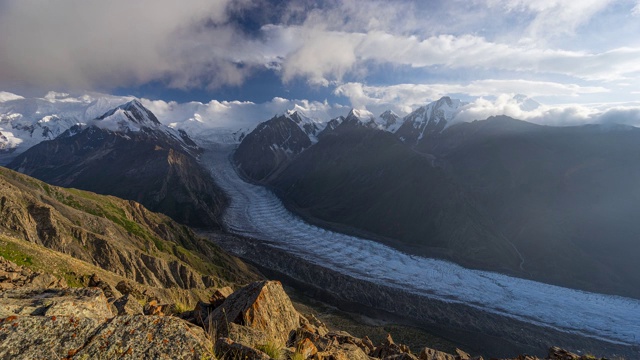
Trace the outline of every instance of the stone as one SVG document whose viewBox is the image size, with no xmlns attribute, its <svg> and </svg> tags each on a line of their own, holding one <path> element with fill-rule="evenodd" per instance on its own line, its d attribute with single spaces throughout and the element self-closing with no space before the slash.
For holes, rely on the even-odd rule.
<svg viewBox="0 0 640 360">
<path fill-rule="evenodd" d="M 143 315 L 143 308 L 141 304 L 130 294 L 126 294 L 113 302 L 113 304 L 117 310 L 117 314 L 121 316 L 124 315 Z"/>
<path fill-rule="evenodd" d="M 9 316 L 0 321 L 0 359 L 64 359 L 80 350 L 85 344 L 104 323 L 104 319 L 84 317 L 82 318 L 70 316 L 30 316 Z"/>
<path fill-rule="evenodd" d="M 576 354 L 560 348 L 556 347 L 551 347 L 549 350 L 548 354 L 548 358 L 551 360 L 576 360 L 580 359 L 580 356 Z"/>
<path fill-rule="evenodd" d="M 220 358 L 227 359 L 235 359 L 258 360 L 272 360 L 268 355 L 261 351 L 238 343 L 228 338 L 220 338 L 216 341 L 215 348 L 215 352 Z"/>
<path fill-rule="evenodd" d="M 409 353 L 403 353 L 401 354 L 397 354 L 388 356 L 383 358 L 383 360 L 417 360 L 419 359 L 415 356 Z"/>
<path fill-rule="evenodd" d="M 455 360 L 455 357 L 453 355 L 442 352 L 434 349 L 424 347 L 421 351 L 419 355 L 419 359 L 422 360 Z"/>
<path fill-rule="evenodd" d="M 143 301 L 147 300 L 147 296 L 146 296 L 139 290 L 138 286 L 135 285 L 128 281 L 124 280 L 122 280 L 116 285 L 116 289 L 123 295 L 130 294 L 134 297 L 139 300 L 143 300 Z"/>
<path fill-rule="evenodd" d="M 89 279 L 88 284 L 89 287 L 97 287 L 101 289 L 104 293 L 107 298 L 113 298 L 118 296 L 119 292 L 116 290 L 110 285 L 101 279 L 99 278 L 97 274 L 92 274 Z"/>
<path fill-rule="evenodd" d="M 189 311 L 184 312 L 178 315 L 179 317 L 185 320 L 202 327 L 208 327 L 208 325 L 204 322 L 212 311 L 210 304 L 206 302 L 198 301 L 194 309 Z"/>
<path fill-rule="evenodd" d="M 221 305 L 226 299 L 229 296 L 233 293 L 233 289 L 231 287 L 227 286 L 216 290 L 211 296 L 209 300 L 209 302 L 212 308 L 215 308 Z"/>
<path fill-rule="evenodd" d="M 106 299 L 102 291 L 96 288 L 70 288 L 66 289 L 35 289 L 29 290 L 19 289 L 3 291 L 0 295 L 0 317 L 6 317 L 12 315 L 69 316 L 103 319 L 110 318 L 114 316 Z"/>
<path fill-rule="evenodd" d="M 50 274 L 35 272 L 26 267 L 21 266 L 14 263 L 1 257 L 0 258 L 0 289 L 4 290 L 9 289 L 23 288 L 24 289 L 47 288 L 66 288 L 67 286 L 66 280 L 62 278 L 58 278 Z"/>
<path fill-rule="evenodd" d="M 234 341 L 242 344 L 247 346 L 255 348 L 261 345 L 265 345 L 270 340 L 264 332 L 245 326 L 239 325 L 234 323 L 230 323 L 228 330 L 228 337 Z"/>
<path fill-rule="evenodd" d="M 360 348 L 355 345 L 351 344 L 341 344 L 343 345 L 334 346 L 322 352 L 318 352 L 315 356 L 315 359 L 322 360 L 370 360 L 369 356 L 363 352 Z"/>
<path fill-rule="evenodd" d="M 380 346 L 376 347 L 372 354 L 373 357 L 377 357 L 383 359 L 394 355 L 398 355 L 407 354 L 412 355 L 409 348 L 405 345 L 399 344 L 395 344 L 390 334 L 388 334 L 387 337 Z"/>
<path fill-rule="evenodd" d="M 305 338 L 305 339 L 298 343 L 296 347 L 296 352 L 300 354 L 306 359 L 311 357 L 318 353 L 318 350 L 314 343 L 308 338 Z"/>
<path fill-rule="evenodd" d="M 456 356 L 456 360 L 471 360 L 471 355 L 467 353 L 460 349 L 456 348 L 455 350 Z"/>
<path fill-rule="evenodd" d="M 209 316 L 206 323 L 216 327 L 218 334 L 226 335 L 228 324 L 233 323 L 246 326 L 264 332 L 269 339 L 283 345 L 287 342 L 291 331 L 297 329 L 300 323 L 300 314 L 296 311 L 279 281 L 261 281 L 252 283 L 238 290 L 232 294 L 218 307 Z"/>
</svg>

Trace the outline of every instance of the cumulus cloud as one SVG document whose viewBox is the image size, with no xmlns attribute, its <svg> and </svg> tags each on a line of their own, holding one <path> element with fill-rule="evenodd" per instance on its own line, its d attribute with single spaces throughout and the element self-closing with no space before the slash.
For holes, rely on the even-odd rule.
<svg viewBox="0 0 640 360">
<path fill-rule="evenodd" d="M 214 89 L 223 85 L 240 85 L 261 69 L 274 70 L 285 84 L 299 78 L 313 85 L 339 86 L 337 91 L 357 103 L 374 89 L 358 89 L 342 82 L 366 81 L 379 65 L 437 72 L 444 78 L 450 73 L 464 73 L 464 83 L 428 89 L 400 84 L 396 90 L 406 92 L 402 97 L 430 98 L 438 94 L 454 92 L 483 96 L 491 91 L 514 93 L 525 86 L 533 96 L 543 91 L 568 95 L 603 92 L 608 83 L 619 80 L 634 82 L 640 73 L 640 43 L 631 40 L 624 45 L 595 50 L 583 42 L 572 42 L 572 34 L 603 12 L 612 0 L 565 1 L 561 0 L 509 0 L 471 1 L 456 0 L 428 3 L 417 1 L 346 0 L 334 2 L 290 1 L 278 6 L 278 12 L 263 6 L 275 6 L 266 0 L 195 0 L 183 3 L 166 0 L 123 1 L 71 0 L 36 2 L 17 0 L 0 0 L 0 84 L 25 84 L 47 88 L 83 88 L 103 90 L 157 83 L 173 88 Z M 510 77 L 542 80 L 499 81 L 473 80 L 476 72 L 508 73 Z M 244 8 L 260 15 L 250 35 L 244 25 L 235 18 Z M 528 38 L 545 37 L 548 33 L 562 35 L 566 46 L 547 46 L 544 42 L 524 41 Z M 493 32 L 483 31 L 498 22 Z"/>
<path fill-rule="evenodd" d="M 348 98 L 352 106 L 356 108 L 366 108 L 376 113 L 381 112 L 389 108 L 398 113 L 407 113 L 414 109 L 440 97 L 451 94 L 461 94 L 472 97 L 485 97 L 503 94 L 526 94 L 530 96 L 576 96 L 582 94 L 603 93 L 609 90 L 602 87 L 581 86 L 574 84 L 567 84 L 552 82 L 521 80 L 495 80 L 490 79 L 473 81 L 467 84 L 401 84 L 386 86 L 368 86 L 361 83 L 352 82 L 338 86 L 334 94 Z"/>
<path fill-rule="evenodd" d="M 0 81 L 4 83 L 25 83 L 38 86 L 102 88 L 143 84 L 150 81 L 164 80 L 174 87 L 213 86 L 220 84 L 239 84 L 250 72 L 252 63 L 243 56 L 246 50 L 244 38 L 228 21 L 227 8 L 231 0 L 197 0 L 185 2 L 151 0 L 129 1 L 67 0 L 38 2 L 15 0 L 3 1 L 0 17 Z"/>
</svg>

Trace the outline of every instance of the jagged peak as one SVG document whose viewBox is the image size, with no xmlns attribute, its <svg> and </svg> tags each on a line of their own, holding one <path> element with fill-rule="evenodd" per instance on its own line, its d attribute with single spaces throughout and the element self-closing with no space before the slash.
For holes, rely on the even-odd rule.
<svg viewBox="0 0 640 360">
<path fill-rule="evenodd" d="M 139 100 L 134 99 L 108 111 L 99 117 L 94 121 L 94 125 L 112 130 L 132 130 L 136 131 L 141 127 L 159 127 L 161 124 L 155 115 L 145 107 L 142 104 Z"/>
<path fill-rule="evenodd" d="M 373 119 L 373 114 L 369 111 L 365 109 L 360 109 L 352 108 L 348 114 L 346 118 L 350 118 L 354 117 L 361 121 L 368 121 L 372 119 Z"/>
</svg>

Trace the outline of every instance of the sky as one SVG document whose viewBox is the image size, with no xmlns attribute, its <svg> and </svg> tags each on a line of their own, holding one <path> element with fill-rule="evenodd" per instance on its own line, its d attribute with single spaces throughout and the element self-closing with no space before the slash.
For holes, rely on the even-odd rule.
<svg viewBox="0 0 640 360">
<path fill-rule="evenodd" d="M 119 95 L 131 95 L 160 102 L 248 103 L 274 110 L 272 104 L 313 104 L 325 107 L 324 112 L 353 107 L 366 109 L 378 114 L 389 108 L 401 115 L 446 95 L 470 102 L 468 119 L 503 113 L 528 120 L 553 124 L 569 124 L 592 121 L 611 121 L 640 125 L 640 0 L 424 0 L 420 1 L 330 0 L 323 1 L 213 0 L 174 1 L 170 0 L 0 0 L 0 90 L 27 96 L 42 96 L 50 90 L 65 92 L 98 92 Z M 542 104 L 538 109 L 521 109 L 512 96 L 523 93 Z"/>
</svg>

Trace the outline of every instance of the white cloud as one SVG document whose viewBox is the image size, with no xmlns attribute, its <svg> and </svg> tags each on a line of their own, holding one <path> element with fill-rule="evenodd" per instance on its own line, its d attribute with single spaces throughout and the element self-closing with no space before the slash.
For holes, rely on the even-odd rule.
<svg viewBox="0 0 640 360">
<path fill-rule="evenodd" d="M 603 87 L 585 87 L 574 84 L 566 84 L 551 82 L 520 80 L 489 80 L 472 81 L 468 84 L 401 84 L 386 86 L 369 86 L 359 83 L 349 83 L 338 86 L 335 90 L 335 94 L 348 98 L 353 107 L 360 108 L 367 108 L 375 113 L 379 113 L 389 108 L 404 115 L 417 107 L 449 94 L 462 94 L 472 97 L 479 97 L 496 96 L 502 94 L 526 94 L 533 97 L 538 96 L 576 96 L 580 94 L 587 94 L 609 92 Z"/>
<path fill-rule="evenodd" d="M 451 69 L 470 69 L 497 70 L 544 74 L 556 74 L 589 80 L 613 80 L 635 77 L 640 70 L 640 47 L 630 47 L 618 48 L 599 53 L 548 49 L 542 47 L 491 42 L 481 37 L 470 35 L 455 36 L 451 35 L 434 36 L 423 39 L 413 36 L 401 36 L 379 31 L 364 33 L 351 33 L 299 27 L 270 26 L 264 29 L 271 39 L 277 39 L 285 52 L 281 55 L 285 59 L 282 64 L 284 80 L 289 80 L 295 77 L 309 78 L 312 82 L 326 84 L 331 81 L 340 81 L 346 73 L 360 74 L 365 72 L 369 61 L 385 64 L 407 65 L 415 68 L 441 66 L 445 72 Z"/>
<path fill-rule="evenodd" d="M 190 132 L 210 129 L 228 129 L 232 130 L 243 129 L 252 129 L 258 124 L 276 115 L 282 114 L 289 110 L 301 111 L 309 117 L 325 120 L 346 114 L 350 109 L 339 105 L 316 101 L 287 99 L 275 97 L 270 101 L 262 103 L 256 103 L 245 101 L 221 101 L 213 100 L 208 103 L 192 102 L 187 103 L 167 102 L 160 100 L 141 99 L 142 104 L 153 112 L 163 124 Z"/>
<path fill-rule="evenodd" d="M 640 2 L 639 0 L 632 10 L 632 14 L 636 16 L 640 16 Z"/>
<path fill-rule="evenodd" d="M 533 38 L 542 37 L 556 37 L 574 33 L 577 28 L 591 20 L 592 17 L 613 2 L 613 0 L 582 0 L 578 1 L 556 0 L 493 0 L 488 3 L 491 6 L 497 6 L 510 11 L 527 11 L 534 14 L 533 20 L 529 23 L 528 30 L 528 35 Z"/>
<path fill-rule="evenodd" d="M 44 87 L 106 88 L 141 84 L 156 80 L 168 81 L 172 87 L 210 86 L 241 83 L 250 72 L 250 66 L 238 67 L 234 63 L 245 50 L 244 45 L 251 45 L 229 24 L 226 10 L 230 0 L 196 0 L 185 2 L 146 0 L 132 2 L 124 0 L 103 1 L 93 0 L 78 1 L 68 0 L 39 2 L 9 0 L 3 2 L 0 16 L 0 82 L 27 84 Z"/>
</svg>

